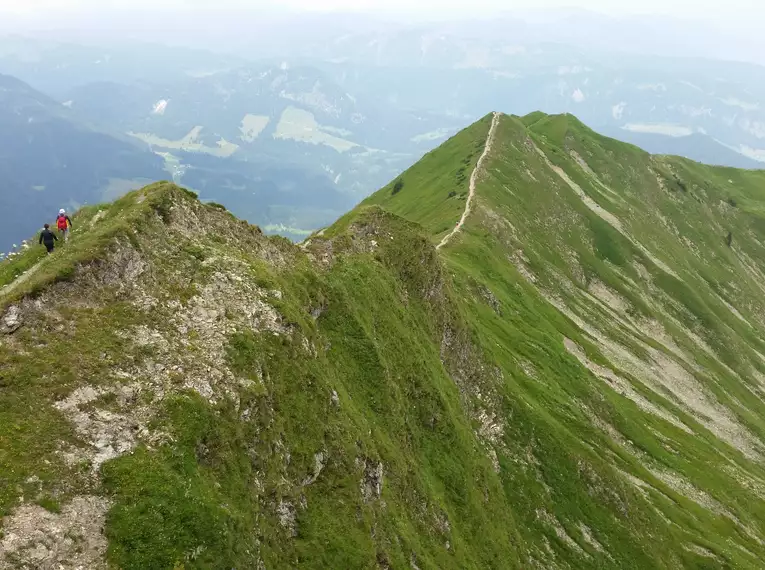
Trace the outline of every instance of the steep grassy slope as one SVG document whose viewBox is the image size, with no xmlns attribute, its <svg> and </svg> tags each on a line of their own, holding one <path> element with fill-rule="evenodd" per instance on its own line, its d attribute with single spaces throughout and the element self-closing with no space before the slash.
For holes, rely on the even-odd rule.
<svg viewBox="0 0 765 570">
<path fill-rule="evenodd" d="M 0 567 L 123 568 L 546 568 L 760 568 L 765 555 L 765 358 L 762 289 L 762 175 L 655 157 L 594 134 L 570 116 L 500 117 L 465 225 L 442 250 L 434 247 L 462 216 L 471 172 L 487 141 L 491 116 L 458 135 L 302 248 L 272 237 L 170 184 L 160 183 L 105 206 L 85 209 L 74 219 L 79 232 L 51 258 L 30 249 L 0 267 Z"/>
<path fill-rule="evenodd" d="M 430 234 L 441 237 L 445 236 L 455 225 L 461 216 L 468 198 L 471 173 L 483 152 L 491 125 L 491 117 L 488 116 L 457 134 L 435 150 L 425 155 L 422 160 L 382 190 L 365 201 L 366 205 L 375 204 L 386 208 L 391 207 L 397 214 L 416 221 Z M 396 196 L 405 189 L 406 193 L 400 199 Z"/>
<path fill-rule="evenodd" d="M 303 252 L 283 239 L 270 239 L 217 207 L 205 206 L 173 185 L 161 184 L 130 194 L 111 206 L 80 211 L 72 240 L 49 258 L 31 250 L 3 265 L 0 426 L 0 501 L 4 533 L 0 541 L 0 568 L 59 563 L 65 568 L 101 567 L 104 558 L 118 568 L 306 568 L 441 567 L 480 568 L 520 562 L 520 537 L 491 461 L 477 441 L 452 374 L 478 370 L 481 365 L 464 330 L 434 250 L 417 227 L 375 209 L 357 215 L 346 231 Z"/>
<path fill-rule="evenodd" d="M 523 536 L 541 567 L 760 568 L 765 534 L 765 470 L 762 466 L 765 436 L 765 358 L 763 288 L 765 173 L 708 167 L 677 158 L 653 157 L 633 147 L 596 135 L 572 117 L 535 115 L 524 118 L 503 117 L 478 187 L 475 205 L 462 231 L 442 252 L 464 315 L 488 360 L 503 370 L 504 380 L 495 386 L 502 399 L 495 411 L 502 420 L 494 433 L 501 478 Z M 393 197 L 388 187 L 370 199 L 414 221 L 428 223 L 428 212 L 413 210 L 413 203 L 449 201 L 446 189 L 438 188 L 426 199 L 409 187 L 407 176 L 423 177 L 418 165 L 403 177 L 404 189 Z"/>
</svg>

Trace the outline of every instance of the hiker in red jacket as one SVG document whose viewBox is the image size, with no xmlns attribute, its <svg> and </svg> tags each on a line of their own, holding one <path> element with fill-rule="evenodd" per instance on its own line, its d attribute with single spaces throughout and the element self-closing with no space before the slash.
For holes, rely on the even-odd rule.
<svg viewBox="0 0 765 570">
<path fill-rule="evenodd" d="M 57 218 L 56 221 L 57 228 L 65 241 L 67 241 L 70 227 L 72 227 L 72 223 L 70 217 L 66 213 L 64 209 L 61 209 Z"/>
</svg>

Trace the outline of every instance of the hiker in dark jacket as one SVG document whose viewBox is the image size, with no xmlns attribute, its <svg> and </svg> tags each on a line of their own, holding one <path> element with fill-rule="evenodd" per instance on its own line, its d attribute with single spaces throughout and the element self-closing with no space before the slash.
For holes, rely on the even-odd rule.
<svg viewBox="0 0 765 570">
<path fill-rule="evenodd" d="M 40 235 L 39 243 L 45 245 L 48 254 L 52 253 L 54 249 L 54 242 L 58 240 L 57 236 L 50 230 L 50 225 L 46 223 L 43 230 Z"/>
</svg>

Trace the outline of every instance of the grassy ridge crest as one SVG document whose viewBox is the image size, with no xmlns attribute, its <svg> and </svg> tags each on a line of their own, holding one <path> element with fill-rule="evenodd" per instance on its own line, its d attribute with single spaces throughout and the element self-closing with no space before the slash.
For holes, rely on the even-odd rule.
<svg viewBox="0 0 765 570">
<path fill-rule="evenodd" d="M 671 157 L 657 157 L 595 134 L 571 116 L 502 117 L 482 170 L 469 217 L 445 248 L 434 247 L 462 216 L 471 172 L 484 149 L 491 115 L 457 135 L 333 225 L 297 246 L 262 232 L 169 183 L 159 183 L 108 205 L 84 209 L 75 218 L 77 232 L 49 259 L 33 248 L 0 265 L 3 328 L 0 349 L 0 562 L 24 568 L 37 557 L 69 567 L 157 568 L 626 568 L 759 568 L 765 556 L 765 371 L 763 173 L 712 168 Z"/>
</svg>

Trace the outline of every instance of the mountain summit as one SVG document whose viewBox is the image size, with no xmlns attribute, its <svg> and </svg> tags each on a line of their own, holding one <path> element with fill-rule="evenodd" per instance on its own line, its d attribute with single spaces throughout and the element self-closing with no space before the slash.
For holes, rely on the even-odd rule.
<svg viewBox="0 0 765 570">
<path fill-rule="evenodd" d="M 259 230 L 168 182 L 152 185 L 108 205 L 80 210 L 71 239 L 51 256 L 32 248 L 0 266 L 0 568 L 548 568 L 760 568 L 765 555 L 765 354 L 764 172 L 707 167 L 684 159 L 652 156 L 634 147 L 599 136 L 570 115 L 513 117 L 495 114 L 459 133 L 346 216 L 299 246 Z"/>
</svg>

